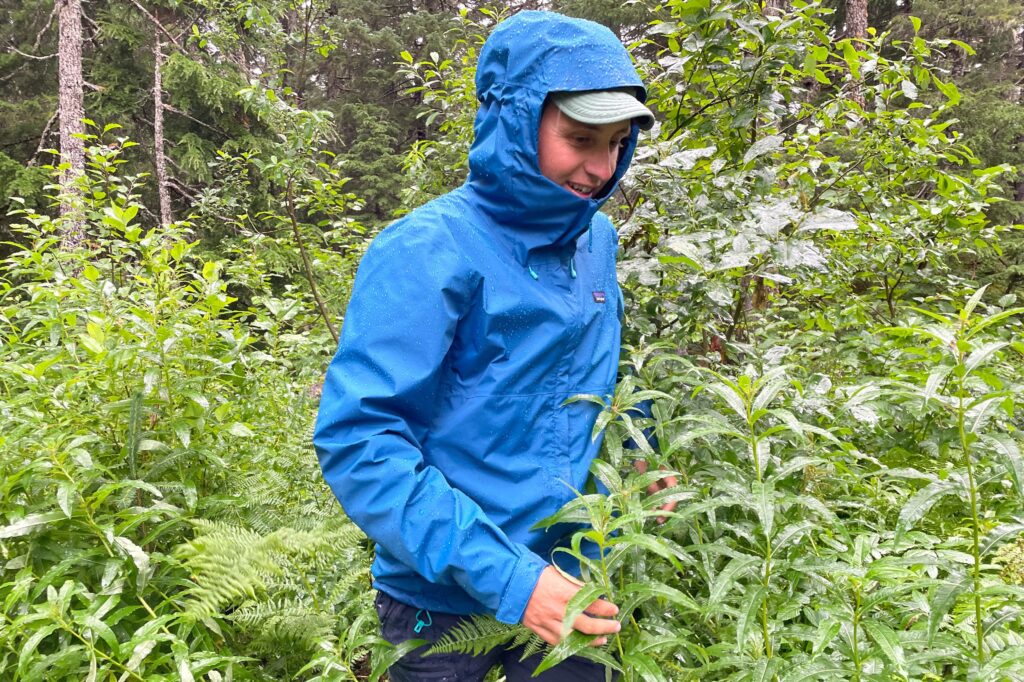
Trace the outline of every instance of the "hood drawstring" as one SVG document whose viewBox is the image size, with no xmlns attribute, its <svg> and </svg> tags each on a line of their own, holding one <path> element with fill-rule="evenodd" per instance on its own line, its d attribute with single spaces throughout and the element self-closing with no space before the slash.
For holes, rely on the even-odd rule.
<svg viewBox="0 0 1024 682">
<path fill-rule="evenodd" d="M 574 257 L 570 257 L 569 262 L 570 275 L 574 279 L 576 279 L 577 275 L 575 266 Z"/>
<path fill-rule="evenodd" d="M 588 227 L 588 253 L 592 253 L 593 239 L 592 220 Z"/>
<path fill-rule="evenodd" d="M 539 278 L 538 274 L 537 273 L 532 267 L 532 266 L 528 264 L 527 268 L 530 275 L 534 280 L 538 280 Z"/>
</svg>

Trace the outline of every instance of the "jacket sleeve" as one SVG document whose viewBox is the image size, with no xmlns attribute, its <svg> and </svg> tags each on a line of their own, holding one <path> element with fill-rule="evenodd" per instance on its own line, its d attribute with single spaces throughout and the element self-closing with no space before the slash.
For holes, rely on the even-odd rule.
<svg viewBox="0 0 1024 682">
<path fill-rule="evenodd" d="M 349 517 L 390 554 L 433 583 L 458 585 L 505 623 L 519 623 L 546 562 L 520 543 L 514 543 L 485 514 L 476 502 L 450 485 L 439 470 L 425 462 L 421 448 L 438 401 L 441 375 L 460 315 L 472 296 L 473 282 L 447 229 L 421 226 L 403 221 L 389 228 L 374 241 L 360 264 L 337 352 L 327 371 L 313 440 L 323 475 Z"/>
</svg>

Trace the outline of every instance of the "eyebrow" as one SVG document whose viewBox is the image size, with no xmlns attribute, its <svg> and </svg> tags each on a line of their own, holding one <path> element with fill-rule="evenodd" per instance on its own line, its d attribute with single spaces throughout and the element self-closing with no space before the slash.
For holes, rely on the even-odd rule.
<svg viewBox="0 0 1024 682">
<path fill-rule="evenodd" d="M 586 123 L 572 119 L 571 120 L 570 126 L 575 127 L 582 127 L 592 131 L 600 131 L 600 126 L 593 124 Z M 617 132 L 629 133 L 631 129 L 631 126 L 620 128 Z"/>
</svg>

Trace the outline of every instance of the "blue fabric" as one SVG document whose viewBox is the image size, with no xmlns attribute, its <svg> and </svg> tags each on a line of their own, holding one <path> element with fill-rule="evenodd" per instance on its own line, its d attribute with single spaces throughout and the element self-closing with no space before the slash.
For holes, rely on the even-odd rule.
<svg viewBox="0 0 1024 682">
<path fill-rule="evenodd" d="M 592 198 L 579 198 L 540 175 L 537 159 L 538 125 L 547 92 L 635 86 L 641 100 L 645 94 L 627 53 L 612 32 L 600 25 L 544 12 L 523 12 L 497 26 L 481 51 L 477 77 L 479 105 L 467 184 L 398 220 L 375 238 L 359 267 L 337 354 L 328 369 L 313 440 L 324 476 L 350 518 L 375 541 L 374 587 L 413 607 L 454 614 L 491 613 L 504 622 L 518 622 L 555 545 L 571 528 L 531 531 L 533 525 L 559 508 L 582 489 L 600 444 L 590 438 L 599 407 L 585 402 L 562 404 L 577 393 L 612 394 L 620 350 L 620 295 L 615 275 L 616 232 L 599 208 L 628 167 L 638 136 L 635 124 L 612 181 Z"/>
</svg>

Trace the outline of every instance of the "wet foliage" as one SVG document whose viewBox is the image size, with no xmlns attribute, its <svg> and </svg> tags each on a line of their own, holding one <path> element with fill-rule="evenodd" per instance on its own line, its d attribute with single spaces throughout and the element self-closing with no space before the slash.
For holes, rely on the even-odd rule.
<svg viewBox="0 0 1024 682">
<path fill-rule="evenodd" d="M 977 264 L 991 261 L 1014 228 L 994 221 L 1011 168 L 980 166 L 954 124 L 961 95 L 946 71 L 948 53 L 969 47 L 925 36 L 915 18 L 863 41 L 838 40 L 821 5 L 794 0 L 791 12 L 767 18 L 756 1 L 671 0 L 634 48 L 661 125 L 643 138 L 632 169 L 608 208 L 620 229 L 620 275 L 627 306 L 621 383 L 613 396 L 577 396 L 601 404 L 605 449 L 593 472 L 608 494 L 588 490 L 545 523 L 585 522 L 584 537 L 605 550 L 596 560 L 574 547 L 588 583 L 568 608 L 577 614 L 600 594 L 619 605 L 624 629 L 601 649 L 576 632 L 546 654 L 545 667 L 575 653 L 595 657 L 627 680 L 1024 680 L 1024 465 L 1020 413 L 1024 314 L 1013 291 L 986 286 Z M 132 144 L 115 128 L 91 128 L 84 204 L 78 208 L 90 238 L 77 252 L 58 249 L 65 219 L 36 195 L 8 218 L 16 229 L 0 274 L 0 678 L 18 680 L 377 680 L 402 652 L 381 641 L 368 580 L 371 545 L 344 516 L 322 481 L 309 441 L 322 376 L 358 258 L 369 238 L 342 166 L 324 150 L 331 115 L 294 106 L 267 88 L 253 86 L 233 95 L 274 134 L 258 150 L 222 150 L 204 171 L 216 178 L 195 200 L 192 217 L 160 229 L 138 198 L 148 181 L 127 171 Z M 474 55 L 499 12 L 465 15 L 444 50 L 398 52 L 394 61 L 423 108 L 426 140 L 413 145 L 406 162 L 405 209 L 458 184 L 472 131 Z M 443 650 L 474 650 L 528 641 L 525 632 L 482 619 L 439 644 Z M 680 485 L 649 496 L 651 484 L 672 474 Z"/>
</svg>

